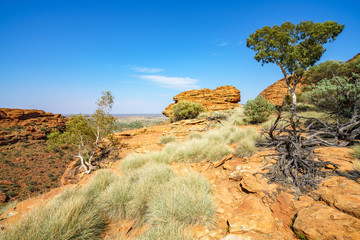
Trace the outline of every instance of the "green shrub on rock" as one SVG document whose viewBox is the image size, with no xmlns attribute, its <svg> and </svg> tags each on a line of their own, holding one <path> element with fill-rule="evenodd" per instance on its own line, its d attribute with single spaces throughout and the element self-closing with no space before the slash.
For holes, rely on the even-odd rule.
<svg viewBox="0 0 360 240">
<path fill-rule="evenodd" d="M 170 121 L 174 122 L 175 121 L 179 121 L 185 119 L 192 119 L 196 118 L 199 114 L 199 113 L 204 112 L 206 111 L 205 107 L 198 103 L 195 103 L 187 101 L 183 101 L 176 104 L 172 107 L 172 112 L 170 117 Z"/>
<path fill-rule="evenodd" d="M 263 96 L 260 95 L 253 100 L 248 100 L 244 107 L 244 115 L 246 116 L 246 120 L 250 123 L 260 123 L 265 122 L 268 118 L 274 111 L 274 105 L 268 102 Z"/>
</svg>

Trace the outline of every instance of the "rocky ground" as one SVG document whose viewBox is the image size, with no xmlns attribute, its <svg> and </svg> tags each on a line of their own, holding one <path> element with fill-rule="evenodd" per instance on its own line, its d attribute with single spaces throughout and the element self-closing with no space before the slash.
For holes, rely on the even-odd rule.
<svg viewBox="0 0 360 240">
<path fill-rule="evenodd" d="M 227 240 L 246 239 L 360 239 L 360 186 L 359 182 L 335 175 L 322 182 L 317 190 L 304 195 L 291 188 L 286 188 L 277 184 L 268 184 L 261 174 L 265 166 L 275 161 L 271 149 L 259 149 L 258 153 L 249 158 L 240 158 L 230 155 L 215 163 L 204 162 L 189 164 L 180 163 L 172 164 L 172 168 L 178 173 L 182 174 L 194 170 L 199 172 L 208 178 L 213 187 L 214 201 L 216 205 L 216 218 L 212 227 L 196 226 L 188 230 L 194 235 L 195 239 L 223 239 Z M 158 143 L 159 136 L 174 135 L 180 143 L 184 141 L 190 132 L 202 132 L 207 128 L 205 120 L 186 120 L 172 124 L 160 125 L 147 128 L 118 133 L 114 136 L 120 141 L 119 148 L 113 152 L 121 159 L 131 153 L 146 153 L 163 149 L 163 145 Z M 319 159 L 333 162 L 339 165 L 337 170 L 341 172 L 353 171 L 353 161 L 352 150 L 345 148 L 320 148 L 316 150 L 316 155 Z M 19 203 L 16 208 L 9 209 L 6 213 L 0 216 L 0 225 L 4 226 L 14 221 L 36 205 L 43 204 L 66 187 L 66 185 L 60 188 L 55 189 L 44 195 Z M 132 239 L 139 235 L 145 229 L 136 229 L 133 222 L 113 222 L 108 225 L 108 229 L 103 235 L 104 239 L 115 239 L 120 236 Z M 102 166 L 116 170 L 120 162 L 105 161 Z M 79 177 L 81 174 L 70 175 L 72 168 L 68 168 L 63 178 Z M 86 176 L 78 184 L 84 184 L 90 176 Z M 327 169 L 331 172 L 335 169 Z"/>
</svg>

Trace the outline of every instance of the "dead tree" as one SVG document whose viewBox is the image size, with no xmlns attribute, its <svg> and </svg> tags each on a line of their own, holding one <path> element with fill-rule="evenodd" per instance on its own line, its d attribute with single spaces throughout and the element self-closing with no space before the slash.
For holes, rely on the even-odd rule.
<svg viewBox="0 0 360 240">
<path fill-rule="evenodd" d="M 325 178 L 329 172 L 325 171 L 325 167 L 332 165 L 335 170 L 337 168 L 336 164 L 326 161 L 315 160 L 313 149 L 320 146 L 346 146 L 352 143 L 360 134 L 360 116 L 354 116 L 348 122 L 340 124 L 339 122 L 332 125 L 324 121 L 314 118 L 299 117 L 294 110 L 290 107 L 291 115 L 288 119 L 282 118 L 282 107 L 276 110 L 278 115 L 274 123 L 269 130 L 264 133 L 265 139 L 258 144 L 264 147 L 274 147 L 279 154 L 277 161 L 274 165 L 267 167 L 268 171 L 265 175 L 271 182 L 277 182 L 286 185 L 293 185 L 300 189 L 301 192 L 306 192 L 310 190 L 315 189 L 319 182 Z M 309 120 L 312 122 L 306 127 L 300 126 L 301 120 Z"/>
</svg>

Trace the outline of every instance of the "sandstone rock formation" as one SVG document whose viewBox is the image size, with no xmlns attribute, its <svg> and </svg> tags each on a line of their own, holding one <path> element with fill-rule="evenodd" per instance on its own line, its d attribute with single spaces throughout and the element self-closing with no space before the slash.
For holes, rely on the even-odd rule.
<svg viewBox="0 0 360 240">
<path fill-rule="evenodd" d="M 283 100 L 289 93 L 288 89 L 285 82 L 284 78 L 282 78 L 271 85 L 264 90 L 260 93 L 266 100 L 272 103 L 277 106 L 281 106 L 283 102 Z M 301 80 L 300 82 L 296 88 L 296 93 L 301 93 Z M 360 57 L 360 53 L 356 55 L 351 59 L 346 62 L 348 62 L 352 61 Z"/>
<path fill-rule="evenodd" d="M 38 140 L 45 139 L 47 134 L 56 128 L 60 129 L 64 129 L 67 118 L 62 116 L 58 114 L 47 113 L 41 110 L 36 110 L 32 109 L 26 110 L 22 109 L 18 109 L 0 108 L 0 146 L 3 145 L 12 144 L 21 141 Z"/>
<path fill-rule="evenodd" d="M 288 95 L 289 95 L 289 91 L 286 85 L 284 78 L 282 78 L 273 84 L 268 87 L 260 93 L 266 100 L 272 103 L 276 106 L 281 106 L 285 97 Z M 301 92 L 300 87 L 302 86 L 299 83 L 296 89 L 296 93 L 297 93 Z"/>
<path fill-rule="evenodd" d="M 240 91 L 232 86 L 222 86 L 213 90 L 205 88 L 198 90 L 185 91 L 175 96 L 173 99 L 176 102 L 171 104 L 162 112 L 165 116 L 169 117 L 172 110 L 173 105 L 179 102 L 184 101 L 188 101 L 196 103 L 199 103 L 205 107 L 209 111 L 215 111 L 231 109 L 235 108 L 239 106 L 238 102 L 240 102 Z"/>
</svg>

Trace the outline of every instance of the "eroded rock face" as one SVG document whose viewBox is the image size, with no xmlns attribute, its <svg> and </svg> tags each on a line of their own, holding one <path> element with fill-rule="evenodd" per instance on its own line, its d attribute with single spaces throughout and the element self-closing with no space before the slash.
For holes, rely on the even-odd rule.
<svg viewBox="0 0 360 240">
<path fill-rule="evenodd" d="M 172 110 L 173 105 L 179 102 L 184 101 L 188 101 L 196 103 L 199 103 L 205 107 L 209 111 L 213 111 L 226 110 L 235 108 L 239 106 L 240 99 L 240 91 L 232 86 L 222 86 L 213 90 L 205 88 L 198 90 L 185 91 L 175 96 L 173 99 L 176 102 L 171 104 L 162 112 L 165 116 L 169 117 Z"/>
<path fill-rule="evenodd" d="M 281 106 L 285 97 L 288 95 L 289 95 L 289 91 L 286 85 L 284 78 L 282 78 L 273 84 L 268 87 L 260 93 L 266 100 L 272 103 L 276 106 Z M 301 84 L 298 84 L 296 89 L 296 93 L 297 93 L 301 92 L 300 87 L 301 89 Z"/>
<path fill-rule="evenodd" d="M 4 145 L 11 144 L 21 141 L 32 140 L 38 140 L 45 139 L 47 134 L 57 128 L 61 130 L 64 129 L 67 118 L 62 116 L 58 114 L 47 113 L 41 110 L 27 109 L 18 109 L 0 108 L 0 145 Z"/>
</svg>

